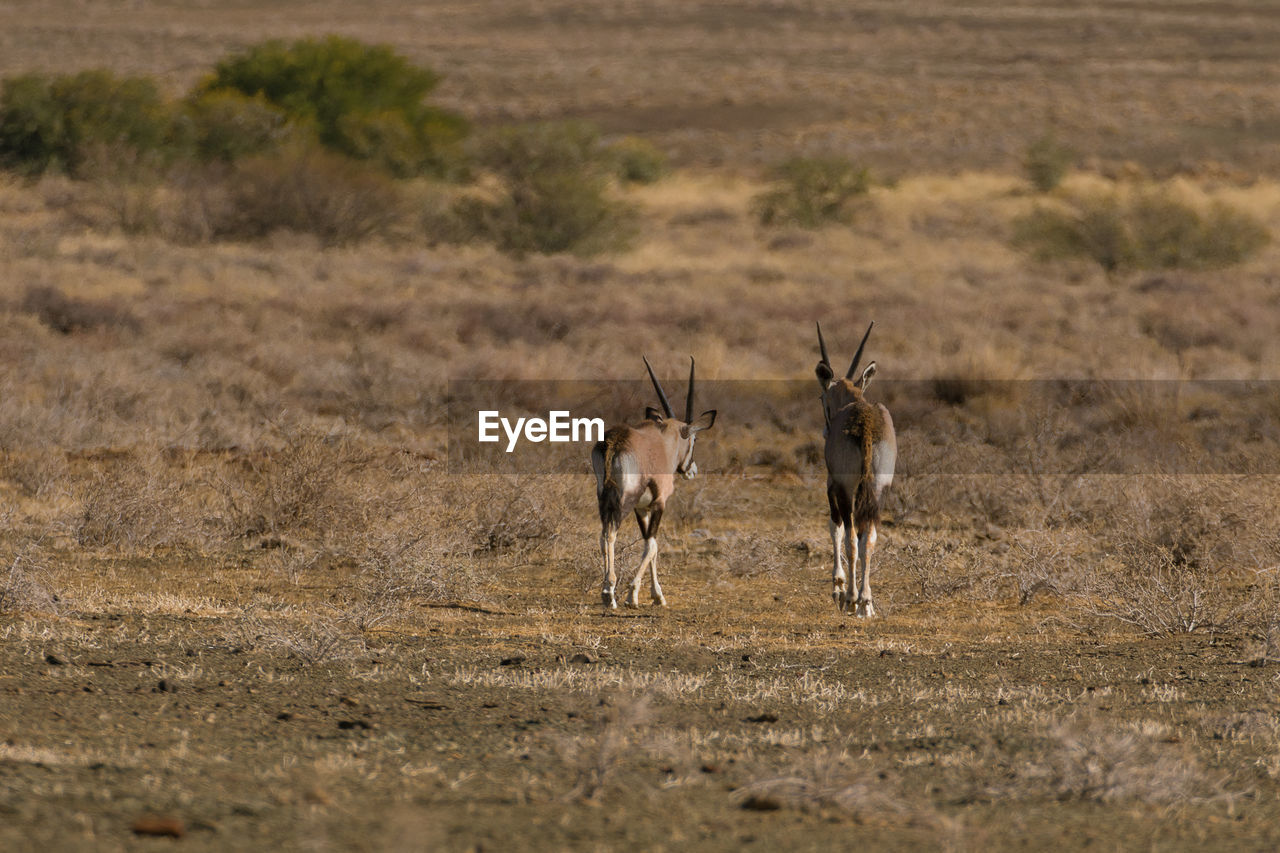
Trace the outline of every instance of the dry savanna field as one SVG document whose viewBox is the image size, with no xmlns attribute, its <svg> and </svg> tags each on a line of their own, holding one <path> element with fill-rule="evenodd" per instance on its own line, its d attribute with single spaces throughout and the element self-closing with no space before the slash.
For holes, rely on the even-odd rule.
<svg viewBox="0 0 1280 853">
<path fill-rule="evenodd" d="M 187 196 L 90 177 L 0 175 L 0 849 L 587 850 L 923 849 L 1274 850 L 1280 843 L 1280 242 L 1273 240 L 1235 264 L 1141 266 L 1036 257 L 1013 244 L 1023 217 L 1086 197 L 1143 197 L 1153 186 L 1191 210 L 1230 210 L 1280 236 L 1280 9 L 1255 3 L 853 2 L 654 2 L 91 3 L 54 0 L 0 4 L 0 76 L 97 68 L 154 76 L 176 97 L 223 55 L 263 39 L 339 34 L 391 47 L 443 75 L 431 98 L 483 130 L 523 120 L 589 119 L 606 137 L 638 136 L 668 157 L 664 178 L 609 190 L 632 211 L 630 243 L 595 255 L 515 253 L 431 234 L 432 217 L 406 213 L 379 236 L 336 244 L 287 229 L 236 240 L 174 228 Z M 449 400 L 472 382 L 641 381 L 645 353 L 678 399 L 690 354 L 697 358 L 701 404 L 721 417 L 698 441 L 699 478 L 680 482 L 662 524 L 661 576 L 669 606 L 603 611 L 590 450 L 553 472 L 491 473 L 458 464 Z M 832 606 L 814 320 L 843 364 L 870 319 L 878 377 L 867 394 L 894 412 L 900 454 L 873 569 L 878 616 L 859 620 Z M 847 157 L 872 175 L 844 222 L 811 229 L 759 218 L 772 165 L 798 155 Z M 1050 133 L 1074 152 L 1060 187 L 1040 194 L 1023 173 L 1027 146 Z M 429 208 L 458 187 L 404 181 L 403 203 Z M 619 540 L 624 582 L 641 555 L 634 523 Z"/>
</svg>

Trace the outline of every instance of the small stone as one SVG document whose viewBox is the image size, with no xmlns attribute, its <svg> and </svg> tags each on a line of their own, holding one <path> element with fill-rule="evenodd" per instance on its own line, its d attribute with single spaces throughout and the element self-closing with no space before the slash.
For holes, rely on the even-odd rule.
<svg viewBox="0 0 1280 853">
<path fill-rule="evenodd" d="M 593 664 L 597 662 L 597 658 L 592 654 L 585 652 L 580 652 L 575 654 L 569 659 L 569 663 L 578 664 Z"/>
<path fill-rule="evenodd" d="M 766 796 L 753 795 L 744 800 L 742 804 L 742 809 L 757 811 L 773 811 L 781 809 L 781 803 L 776 799 Z"/>
<path fill-rule="evenodd" d="M 69 661 L 63 656 L 50 652 L 45 655 L 44 661 L 51 665 L 66 665 Z"/>
<path fill-rule="evenodd" d="M 146 816 L 138 819 L 133 823 L 132 830 L 136 835 L 156 837 L 182 838 L 185 834 L 185 827 L 182 821 L 172 817 Z"/>
<path fill-rule="evenodd" d="M 372 724 L 362 719 L 354 720 L 342 720 L 338 722 L 338 728 L 344 730 L 368 730 L 372 728 Z"/>
</svg>

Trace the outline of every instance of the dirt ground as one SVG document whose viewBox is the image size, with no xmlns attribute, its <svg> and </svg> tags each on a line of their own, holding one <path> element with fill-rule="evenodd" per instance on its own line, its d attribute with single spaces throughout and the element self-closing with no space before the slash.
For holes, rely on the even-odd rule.
<svg viewBox="0 0 1280 853">
<path fill-rule="evenodd" d="M 880 849 L 1190 849 L 1265 850 L 1280 842 L 1277 827 L 1277 696 L 1273 669 L 1253 665 L 1241 639 L 1230 636 L 1145 640 L 1064 630 L 1048 604 L 1028 610 L 986 601 L 964 606 L 913 606 L 890 570 L 880 586 L 885 617 L 866 622 L 838 615 L 824 600 L 825 568 L 803 559 L 787 572 L 725 584 L 701 558 L 667 560 L 668 609 L 605 614 L 548 565 L 522 568 L 531 588 L 494 608 L 422 608 L 397 629 L 332 638 L 314 626 L 269 627 L 227 614 L 106 612 L 9 623 L 2 646 L 4 841 L 6 849 L 151 849 L 158 842 L 130 834 L 136 820 L 152 814 L 181 820 L 186 848 L 365 849 L 729 849 L 787 844 L 803 850 L 868 843 Z M 197 563 L 165 567 L 169 579 L 214 568 Z M 286 632 L 283 645 L 259 632 Z"/>
</svg>

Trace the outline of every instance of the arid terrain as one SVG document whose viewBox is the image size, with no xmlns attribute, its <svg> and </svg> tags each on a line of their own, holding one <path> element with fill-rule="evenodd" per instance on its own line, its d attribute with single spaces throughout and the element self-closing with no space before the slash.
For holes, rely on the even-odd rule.
<svg viewBox="0 0 1280 853">
<path fill-rule="evenodd" d="M 1280 192 L 1280 9 L 1245 3 L 986 4 L 801 2 L 679 3 L 54 3 L 0 4 L 0 75 L 97 67 L 156 75 L 178 93 L 227 52 L 263 38 L 337 33 L 387 44 L 444 75 L 437 99 L 481 127 L 528 119 L 584 118 L 657 144 L 673 168 L 656 184 L 615 188 L 638 223 L 631 248 L 588 257 L 525 255 L 401 236 L 331 248 L 287 230 L 256 241 L 177 241 L 118 227 L 123 189 L 60 177 L 0 176 L 0 849 L 579 850 L 925 849 L 1272 850 L 1280 847 Z M 721 415 L 698 443 L 699 479 L 680 482 L 662 525 L 661 576 L 669 607 L 601 609 L 597 510 L 586 446 L 550 472 L 491 473 L 460 461 L 455 405 L 473 384 L 498 381 L 521 402 L 549 379 L 632 386 L 644 411 L 643 353 L 678 398 L 690 354 L 698 359 L 700 405 Z M 1195 206 L 1229 205 L 1266 225 L 1274 242 L 1231 268 L 1104 271 L 1087 260 L 1039 261 L 1011 246 L 1012 222 L 1044 203 L 1152 183 Z M 857 620 L 832 606 L 814 320 L 842 363 L 873 319 L 868 353 L 880 370 L 867 395 L 893 410 L 901 449 L 872 575 L 879 616 Z M 754 209 L 770 165 L 799 154 L 844 155 L 876 176 L 849 225 L 762 226 Z M 1026 146 L 1050 131 L 1078 152 L 1057 196 L 1045 202 L 1022 174 Z M 634 524 L 618 540 L 625 581 L 641 555 Z"/>
</svg>

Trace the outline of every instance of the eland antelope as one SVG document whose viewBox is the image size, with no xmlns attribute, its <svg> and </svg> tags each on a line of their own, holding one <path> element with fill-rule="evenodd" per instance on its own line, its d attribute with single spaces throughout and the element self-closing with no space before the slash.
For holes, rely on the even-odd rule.
<svg viewBox="0 0 1280 853">
<path fill-rule="evenodd" d="M 843 612 L 853 603 L 855 616 L 873 616 L 875 612 L 870 585 L 870 559 L 876 543 L 882 491 L 892 483 L 896 457 L 896 438 L 892 418 L 884 405 L 866 402 L 864 393 L 877 367 L 873 360 L 855 380 L 855 374 L 872 327 L 872 322 L 863 338 L 844 378 L 836 379 L 819 324 L 817 328 L 821 357 L 815 372 L 822 388 L 822 402 L 826 426 L 824 432 L 824 454 L 828 473 L 827 492 L 834 557 L 832 599 Z M 856 530 L 856 563 L 853 547 Z M 846 578 L 845 564 L 850 572 Z M 856 601 L 853 591 L 857 585 Z"/>
<path fill-rule="evenodd" d="M 657 575 L 657 533 L 666 502 L 673 492 L 676 473 L 691 480 L 698 471 L 692 457 L 696 433 L 711 428 L 716 418 L 716 410 L 705 411 L 694 420 L 694 365 L 692 357 L 684 419 L 676 419 L 661 385 L 645 357 L 645 365 L 662 406 L 662 412 L 648 406 L 643 424 L 635 426 L 615 426 L 592 448 L 592 464 L 596 478 L 598 506 L 602 528 L 600 544 L 604 565 L 602 601 L 607 608 L 616 609 L 615 544 L 619 527 L 626 513 L 634 510 L 644 544 L 640 565 L 631 583 L 627 603 L 633 607 L 639 606 L 639 590 L 647 567 L 651 577 L 653 603 L 662 606 L 667 605 Z"/>
</svg>

